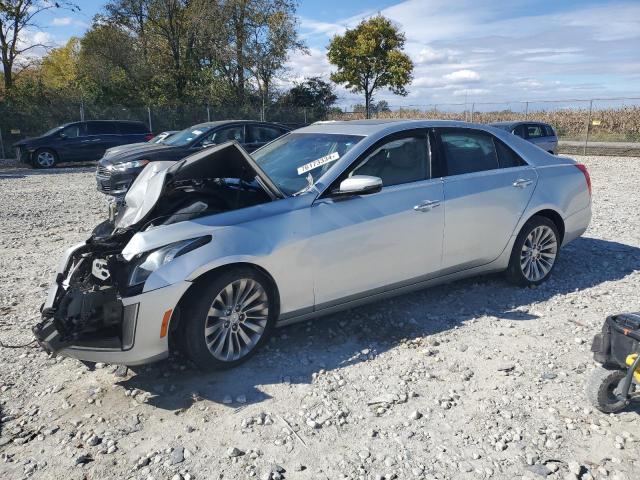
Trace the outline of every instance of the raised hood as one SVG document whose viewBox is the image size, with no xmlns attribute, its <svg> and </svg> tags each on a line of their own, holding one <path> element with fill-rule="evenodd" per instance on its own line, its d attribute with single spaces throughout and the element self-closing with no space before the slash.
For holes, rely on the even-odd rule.
<svg viewBox="0 0 640 480">
<path fill-rule="evenodd" d="M 125 206 L 120 211 L 115 221 L 115 229 L 126 229 L 150 220 L 156 216 L 174 212 L 157 211 L 162 199 L 186 184 L 202 182 L 215 179 L 235 179 L 245 182 L 251 182 L 255 180 L 271 199 L 284 198 L 283 194 L 243 148 L 234 140 L 196 153 L 178 162 L 162 161 L 149 163 L 132 184 L 125 197 Z"/>
</svg>

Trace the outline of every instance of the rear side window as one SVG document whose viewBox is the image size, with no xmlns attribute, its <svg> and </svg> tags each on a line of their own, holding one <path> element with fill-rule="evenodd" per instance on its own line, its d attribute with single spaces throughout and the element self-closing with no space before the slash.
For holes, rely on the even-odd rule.
<svg viewBox="0 0 640 480">
<path fill-rule="evenodd" d="M 494 142 L 497 154 L 499 164 L 500 168 L 509 168 L 521 166 L 526 165 L 526 164 L 514 151 L 499 140 L 494 138 Z"/>
<path fill-rule="evenodd" d="M 527 137 L 530 138 L 538 138 L 546 136 L 546 133 L 543 126 L 538 124 L 530 124 L 528 125 L 527 126 Z"/>
<path fill-rule="evenodd" d="M 282 135 L 283 135 L 284 131 L 280 129 L 275 127 L 255 125 L 249 125 L 248 128 L 248 136 L 247 143 L 267 143 Z"/>
<path fill-rule="evenodd" d="M 548 125 L 544 125 L 543 127 L 544 127 L 546 134 L 546 136 L 555 136 L 555 132 L 553 131 L 552 127 Z"/>
<path fill-rule="evenodd" d="M 145 134 L 149 132 L 149 131 L 145 124 L 137 123 L 121 122 L 123 123 L 118 123 L 118 127 L 121 134 Z"/>
<path fill-rule="evenodd" d="M 119 133 L 115 123 L 113 122 L 87 122 L 87 129 L 88 135 L 118 134 Z"/>
<path fill-rule="evenodd" d="M 447 168 L 447 175 L 458 175 L 495 169 L 499 168 L 496 151 L 494 144 L 493 137 L 486 133 L 469 130 L 456 130 L 454 131 L 440 131 L 440 138 Z"/>
</svg>

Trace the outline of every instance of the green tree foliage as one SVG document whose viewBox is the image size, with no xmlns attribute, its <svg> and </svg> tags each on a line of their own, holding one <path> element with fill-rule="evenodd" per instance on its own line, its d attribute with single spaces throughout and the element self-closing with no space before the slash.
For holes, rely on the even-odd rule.
<svg viewBox="0 0 640 480">
<path fill-rule="evenodd" d="M 2 62 L 4 85 L 6 92 L 14 86 L 15 68 L 23 69 L 29 65 L 29 54 L 36 48 L 47 48 L 48 46 L 34 39 L 26 38 L 27 29 L 38 29 L 37 17 L 44 12 L 52 9 L 65 8 L 73 10 L 80 10 L 74 3 L 61 0 L 54 1 L 46 0 L 0 0 L 0 58 Z"/>
<path fill-rule="evenodd" d="M 334 36 L 329 46 L 327 55 L 330 63 L 336 66 L 338 70 L 331 74 L 331 80 L 337 83 L 342 84 L 355 93 L 364 93 L 365 99 L 365 110 L 368 118 L 370 114 L 372 98 L 376 90 L 383 88 L 387 88 L 395 94 L 407 96 L 406 86 L 412 81 L 413 62 L 403 51 L 405 36 L 385 17 L 379 15 L 362 22 L 353 29 L 349 29 L 342 35 Z"/>
<path fill-rule="evenodd" d="M 285 105 L 290 105 L 312 109 L 317 114 L 325 114 L 336 101 L 337 97 L 334 92 L 332 85 L 318 77 L 306 78 L 302 83 L 297 83 L 282 97 L 281 102 Z"/>
</svg>

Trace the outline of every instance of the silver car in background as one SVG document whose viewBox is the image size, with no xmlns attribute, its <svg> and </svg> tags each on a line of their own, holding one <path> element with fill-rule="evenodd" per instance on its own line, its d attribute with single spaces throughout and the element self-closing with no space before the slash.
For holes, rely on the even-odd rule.
<svg viewBox="0 0 640 480">
<path fill-rule="evenodd" d="M 553 156 L 505 130 L 461 122 L 372 120 L 345 122 L 320 122 L 284 135 L 250 155 L 233 141 L 195 153 L 180 162 L 150 162 L 133 184 L 115 221 L 106 221 L 97 227 L 89 239 L 67 250 L 34 331 L 40 343 L 47 351 L 88 361 L 130 365 L 142 364 L 167 357 L 172 348 L 179 348 L 203 369 L 229 368 L 249 358 L 268 337 L 272 328 L 350 308 L 364 303 L 472 275 L 504 271 L 510 281 L 520 286 L 536 285 L 548 279 L 557 262 L 561 247 L 585 232 L 591 217 L 591 183 L 586 168 L 570 159 Z"/>
<path fill-rule="evenodd" d="M 516 121 L 512 122 L 494 122 L 489 125 L 508 131 L 536 145 L 549 153 L 554 154 L 558 154 L 558 137 L 554 128 L 547 123 L 530 121 Z"/>
</svg>

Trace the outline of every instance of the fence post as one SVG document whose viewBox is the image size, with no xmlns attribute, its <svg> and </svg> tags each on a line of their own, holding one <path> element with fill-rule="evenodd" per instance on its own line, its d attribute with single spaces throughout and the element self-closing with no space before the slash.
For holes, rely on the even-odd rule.
<svg viewBox="0 0 640 480">
<path fill-rule="evenodd" d="M 210 122 L 211 121 L 210 116 L 210 109 L 209 104 L 206 105 L 207 117 L 207 122 Z"/>
<path fill-rule="evenodd" d="M 303 107 L 304 121 L 305 126 L 307 123 L 307 114 L 306 107 Z"/>
<path fill-rule="evenodd" d="M 84 103 L 83 99 L 81 99 L 80 108 L 80 121 L 84 121 L 85 120 L 84 109 Z"/>
<path fill-rule="evenodd" d="M 527 102 L 529 101 L 525 102 L 525 121 L 528 120 L 528 114 L 529 102 Z"/>
<path fill-rule="evenodd" d="M 475 103 L 472 103 L 471 107 L 470 118 L 470 122 L 473 123 L 473 119 L 475 106 Z"/>
<path fill-rule="evenodd" d="M 0 148 L 2 155 L 2 157 L 0 158 L 5 159 L 6 157 L 6 156 L 3 139 L 2 135 L 2 131 L 0 128 Z"/>
<path fill-rule="evenodd" d="M 593 101 L 593 99 L 590 100 L 589 108 L 586 134 L 585 141 L 583 149 L 583 155 L 587 155 L 586 154 L 589 138 L 591 120 Z"/>
<path fill-rule="evenodd" d="M 148 115 L 149 131 L 152 132 L 153 132 L 152 119 L 150 106 L 147 107 Z"/>
</svg>

